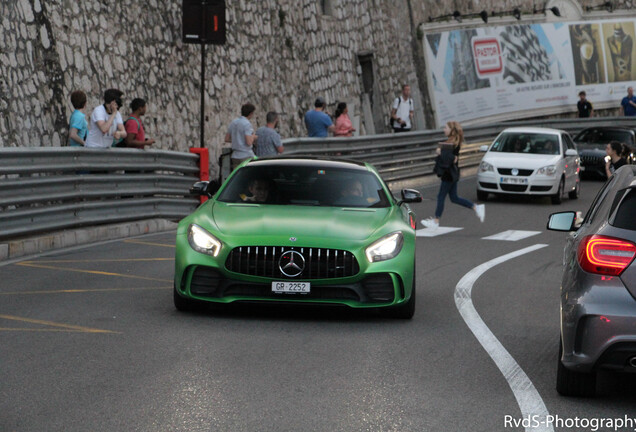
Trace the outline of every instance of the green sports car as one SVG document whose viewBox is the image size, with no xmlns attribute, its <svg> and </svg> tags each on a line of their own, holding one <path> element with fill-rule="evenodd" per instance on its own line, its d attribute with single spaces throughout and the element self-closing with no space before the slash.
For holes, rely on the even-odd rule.
<svg viewBox="0 0 636 432">
<path fill-rule="evenodd" d="M 211 198 L 179 223 L 176 241 L 174 301 L 177 310 L 189 310 L 203 302 L 229 303 L 238 301 L 304 303 L 344 305 L 354 308 L 384 308 L 393 318 L 412 318 L 415 308 L 415 216 L 406 203 L 422 201 L 420 193 L 409 189 L 402 190 L 402 200 L 396 200 L 375 169 L 369 164 L 348 161 L 307 158 L 280 158 L 248 161 L 239 166 L 219 189 L 214 183 L 202 182 L 196 184 L 191 191 Z"/>
</svg>

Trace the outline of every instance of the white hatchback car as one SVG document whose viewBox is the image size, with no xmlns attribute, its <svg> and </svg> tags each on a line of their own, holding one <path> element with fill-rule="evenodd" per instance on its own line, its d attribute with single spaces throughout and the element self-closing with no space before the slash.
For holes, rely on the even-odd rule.
<svg viewBox="0 0 636 432">
<path fill-rule="evenodd" d="M 483 146 L 479 149 L 486 152 L 481 162 L 478 173 L 477 194 L 479 200 L 485 201 L 490 193 L 499 194 L 545 195 L 550 196 L 554 204 L 559 204 L 566 192 L 572 200 L 578 198 L 580 190 L 580 160 L 575 144 L 568 133 L 561 130 L 542 128 L 509 128 L 501 132 L 490 146 Z"/>
</svg>

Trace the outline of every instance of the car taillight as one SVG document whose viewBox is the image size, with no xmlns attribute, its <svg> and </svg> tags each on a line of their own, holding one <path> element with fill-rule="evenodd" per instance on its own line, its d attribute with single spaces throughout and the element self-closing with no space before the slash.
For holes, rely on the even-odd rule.
<svg viewBox="0 0 636 432">
<path fill-rule="evenodd" d="M 614 238 L 597 235 L 592 235 L 584 238 L 579 245 L 578 252 L 578 261 L 583 270 L 591 273 L 618 276 L 630 265 L 636 255 L 636 245 L 630 242 Z"/>
</svg>

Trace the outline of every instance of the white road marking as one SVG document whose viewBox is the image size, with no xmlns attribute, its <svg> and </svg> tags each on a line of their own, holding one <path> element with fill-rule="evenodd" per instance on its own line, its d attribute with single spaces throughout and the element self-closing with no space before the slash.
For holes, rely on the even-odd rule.
<svg viewBox="0 0 636 432">
<path fill-rule="evenodd" d="M 548 246 L 544 244 L 538 244 L 507 254 L 489 261 L 476 267 L 466 274 L 458 283 L 455 290 L 455 299 L 456 307 L 466 323 L 477 339 L 495 363 L 507 381 L 518 403 L 523 418 L 534 416 L 539 419 L 546 419 L 549 414 L 544 402 L 529 378 L 518 364 L 483 321 L 473 305 L 471 296 L 473 285 L 481 275 L 498 264 Z M 524 430 L 535 432 L 555 432 L 551 424 L 540 424 L 536 427 L 532 424 Z"/>
<path fill-rule="evenodd" d="M 534 231 L 512 230 L 508 230 L 491 236 L 484 237 L 481 239 L 488 240 L 513 241 L 521 240 L 541 233 L 541 231 Z"/>
<path fill-rule="evenodd" d="M 446 234 L 463 229 L 462 227 L 441 227 L 436 228 L 427 228 L 416 230 L 416 237 L 434 237 Z"/>
</svg>

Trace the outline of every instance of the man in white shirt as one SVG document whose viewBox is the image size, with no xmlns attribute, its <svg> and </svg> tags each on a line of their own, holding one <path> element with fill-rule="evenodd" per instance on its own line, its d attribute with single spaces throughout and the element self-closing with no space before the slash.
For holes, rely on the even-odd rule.
<svg viewBox="0 0 636 432">
<path fill-rule="evenodd" d="M 411 89 L 407 83 L 402 86 L 402 94 L 394 100 L 391 113 L 391 125 L 396 133 L 401 132 L 406 132 L 411 131 L 414 114 L 413 105 L 413 101 L 410 96 Z"/>
<path fill-rule="evenodd" d="M 90 123 L 89 132 L 85 143 L 85 147 L 101 148 L 108 148 L 112 146 L 114 141 L 125 138 L 127 136 L 121 115 L 118 111 L 123 104 L 121 97 L 124 93 L 116 89 L 107 89 L 104 94 L 104 104 L 99 106 L 94 109 L 90 117 Z"/>
</svg>

